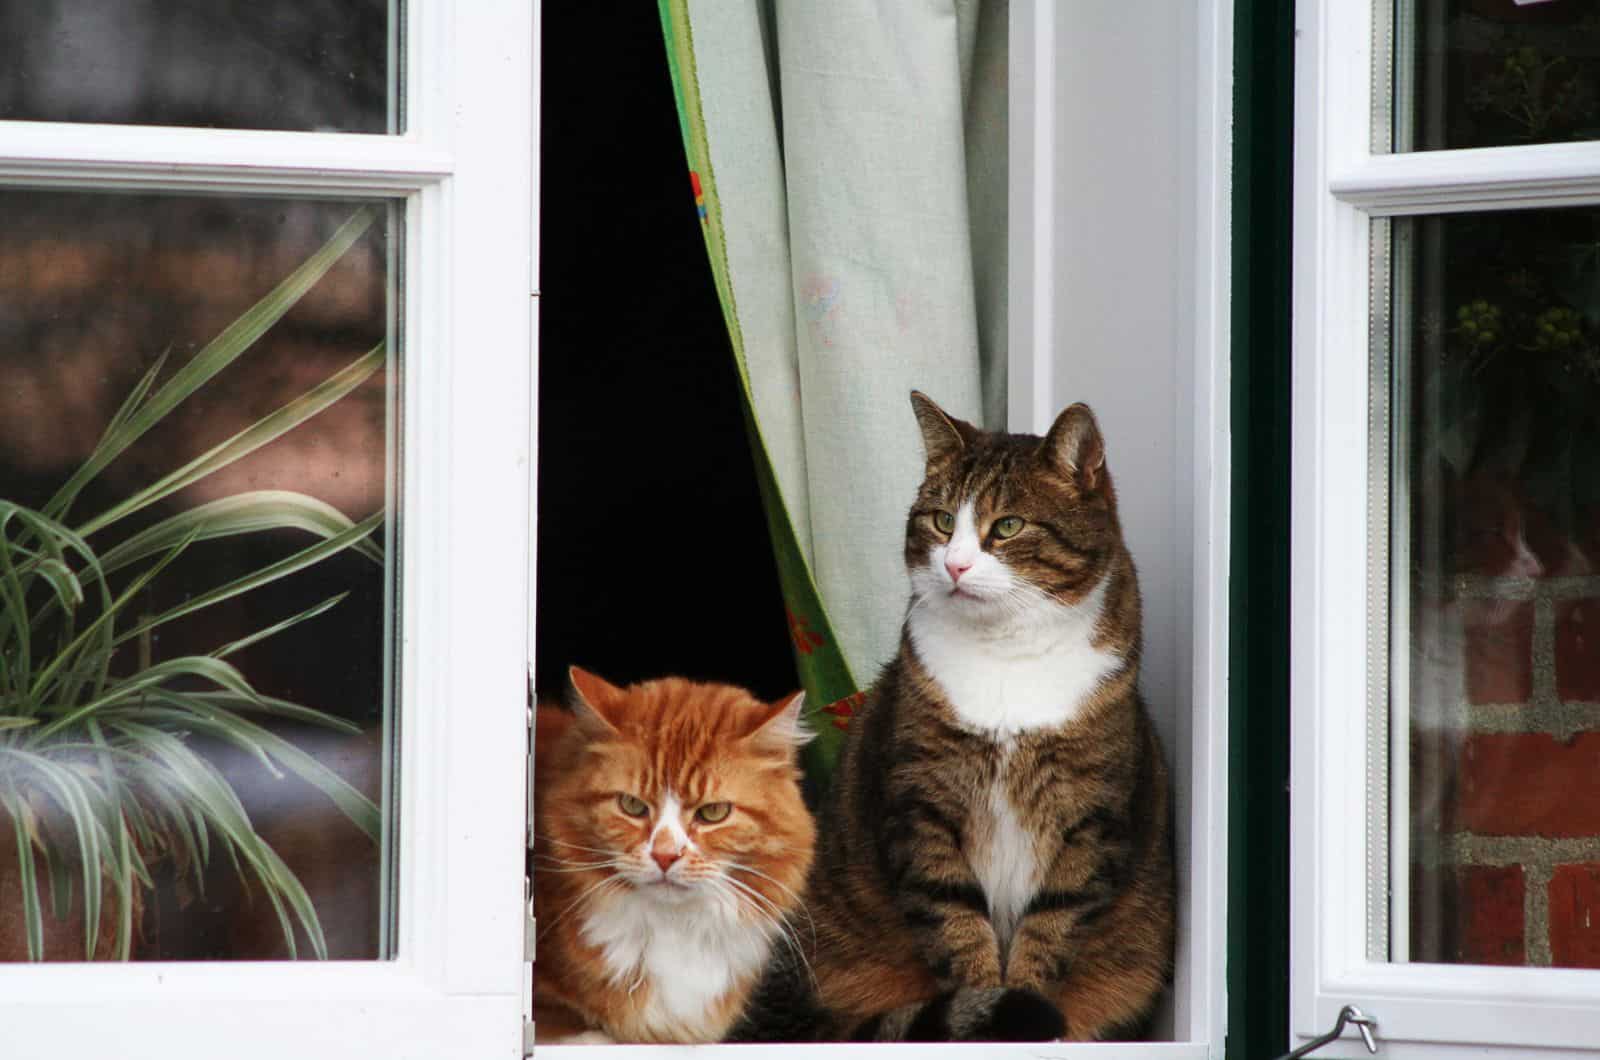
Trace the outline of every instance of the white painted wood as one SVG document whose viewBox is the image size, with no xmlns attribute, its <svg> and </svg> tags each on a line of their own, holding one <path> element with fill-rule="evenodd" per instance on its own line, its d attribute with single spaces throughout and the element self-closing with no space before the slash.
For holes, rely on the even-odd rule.
<svg viewBox="0 0 1600 1060">
<path fill-rule="evenodd" d="M 1481 210 L 1493 205 L 1503 208 L 1574 205 L 1600 201 L 1600 141 L 1462 150 L 1432 151 L 1353 158 L 1329 171 L 1328 188 L 1342 200 L 1378 216 Z"/>
<path fill-rule="evenodd" d="M 373 135 L 0 121 L 0 180 L 76 187 L 189 189 L 308 194 L 336 190 L 372 194 L 417 190 L 447 176 L 453 169 L 450 153 L 413 135 L 401 138 Z"/>
<path fill-rule="evenodd" d="M 1008 430 L 1044 434 L 1058 410 L 1054 407 L 1055 271 L 1056 161 L 1057 9 L 1053 0 L 1011 0 L 1009 23 L 1008 170 L 1010 175 L 1008 215 Z"/>
<path fill-rule="evenodd" d="M 1600 183 L 1600 156 L 1590 144 L 1375 157 L 1369 151 L 1371 9 L 1368 5 L 1304 0 L 1297 6 L 1291 579 L 1291 1028 L 1299 1042 L 1327 1029 L 1343 1004 L 1356 1003 L 1377 1020 L 1384 1054 L 1399 1060 L 1430 1060 L 1469 1055 L 1593 1056 L 1600 1039 L 1600 971 L 1386 963 L 1368 958 L 1365 898 L 1370 857 L 1387 861 L 1388 851 L 1368 844 L 1365 757 L 1367 471 L 1369 218 L 1389 214 L 1530 206 L 1591 196 Z"/>
<path fill-rule="evenodd" d="M 1232 91 L 1232 2 L 1222 0 L 1174 6 L 1152 0 L 1109 5 L 1056 5 L 1043 0 L 1012 0 L 1010 412 L 1012 429 L 1041 432 L 1070 401 L 1088 400 L 1100 418 L 1145 601 L 1144 690 L 1173 763 L 1180 887 L 1180 931 L 1175 988 L 1165 1033 L 1221 1056 L 1225 1010 L 1229 492 L 1230 230 Z"/>
<path fill-rule="evenodd" d="M 1230 646 L 1232 255 L 1233 0 L 1213 0 L 1188 8 L 1194 22 L 1182 24 L 1189 95 L 1180 95 L 1180 126 L 1187 134 L 1180 174 L 1193 181 L 1181 199 L 1186 237 L 1179 273 L 1177 352 L 1177 470 L 1174 481 L 1177 566 L 1187 570 L 1188 613 L 1178 610 L 1175 687 L 1190 697 L 1177 708 L 1173 751 L 1175 788 L 1181 792 L 1176 856 L 1187 871 L 1179 879 L 1180 924 L 1174 994 L 1175 1037 L 1208 1046 L 1211 1057 L 1222 1058 L 1226 1023 L 1226 985 L 1228 834 L 1228 704 Z"/>
<path fill-rule="evenodd" d="M 529 413 L 526 444 L 530 456 L 526 468 L 527 490 L 527 521 L 530 545 L 527 568 L 525 665 L 530 698 L 535 696 L 534 681 L 537 635 L 536 625 L 538 514 L 539 360 L 541 268 L 539 165 L 541 150 L 542 78 L 537 75 L 537 65 L 542 55 L 542 0 L 533 0 L 533 52 L 536 64 L 535 76 L 531 78 L 530 112 L 534 116 L 531 152 L 534 161 L 527 199 L 532 260 L 529 272 L 529 317 L 527 338 L 530 366 L 528 404 Z M 524 815 L 523 847 L 531 850 L 534 840 L 534 795 L 530 763 L 523 795 Z M 525 959 L 521 1001 L 523 1024 L 533 1024 L 534 963 Z M 524 889 L 524 915 L 532 918 L 530 889 Z M 534 731 L 530 724 L 525 736 L 530 760 L 533 752 Z M 537 956 L 526 952 L 524 958 Z"/>
<path fill-rule="evenodd" d="M 1193 89 L 1179 78 L 1191 40 L 1166 0 L 1132 0 L 1114 5 L 1080 5 L 1058 23 L 1057 51 L 1074 59 L 1057 67 L 1053 295 L 1055 299 L 1051 414 L 1078 400 L 1092 405 L 1105 436 L 1107 463 L 1116 485 L 1124 533 L 1139 570 L 1145 605 L 1141 685 L 1170 756 L 1175 750 L 1176 718 L 1190 697 L 1177 689 L 1177 641 L 1180 618 L 1188 619 L 1187 536 L 1181 536 L 1176 508 L 1180 455 L 1187 464 L 1189 395 L 1178 393 L 1180 345 L 1188 349 L 1178 330 L 1185 258 L 1194 240 L 1184 229 L 1192 190 L 1184 134 Z M 1178 447 L 1180 408 L 1184 409 L 1183 451 Z"/>
<path fill-rule="evenodd" d="M 43 186 L 198 189 L 279 194 L 406 193 L 405 304 L 402 329 L 403 431 L 401 649 L 396 960 L 368 962 L 0 966 L 0 1042 L 7 1060 L 103 1055 L 181 1060 L 186 1057 L 297 1058 L 520 1056 L 523 760 L 528 600 L 515 590 L 529 579 L 530 426 L 534 205 L 534 5 L 512 0 L 413 0 L 408 5 L 411 134 L 406 139 L 14 124 L 0 128 L 0 181 Z"/>
</svg>

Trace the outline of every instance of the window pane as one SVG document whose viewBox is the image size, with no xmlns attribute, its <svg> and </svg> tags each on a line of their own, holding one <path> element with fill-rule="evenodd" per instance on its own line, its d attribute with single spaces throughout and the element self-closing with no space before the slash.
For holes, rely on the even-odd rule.
<svg viewBox="0 0 1600 1060">
<path fill-rule="evenodd" d="M 398 0 L 0 0 L 0 119 L 370 133 L 398 133 Z"/>
<path fill-rule="evenodd" d="M 368 959 L 387 955 L 387 751 L 392 735 L 394 574 L 394 292 L 399 213 L 384 203 L 0 190 L 0 958 L 262 959 L 314 955 Z"/>
<path fill-rule="evenodd" d="M 1398 719 L 1393 782 L 1407 811 L 1395 827 L 1409 831 L 1400 904 L 1410 908 L 1396 923 L 1395 957 L 1419 961 L 1600 967 L 1600 207 L 1455 215 L 1395 223 L 1395 307 L 1394 626 L 1398 641 L 1389 694 Z"/>
<path fill-rule="evenodd" d="M 1399 0 L 1396 10 L 1396 146 L 1402 150 L 1429 150 L 1588 140 L 1600 137 L 1600 9 L 1585 0 Z"/>
</svg>

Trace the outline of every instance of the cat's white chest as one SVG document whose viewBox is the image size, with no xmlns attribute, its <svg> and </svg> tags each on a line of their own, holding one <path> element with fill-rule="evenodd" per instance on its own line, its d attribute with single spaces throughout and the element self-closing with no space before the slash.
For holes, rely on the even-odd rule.
<svg viewBox="0 0 1600 1060">
<path fill-rule="evenodd" d="M 967 855 L 986 898 L 992 923 L 1003 955 L 1007 952 L 1016 927 L 1039 885 L 1035 839 L 1023 825 L 1006 791 L 1004 757 L 1000 769 L 990 786 L 986 804 L 972 833 L 974 838 Z"/>
<path fill-rule="evenodd" d="M 741 922 L 710 902 L 670 909 L 636 895 L 621 895 L 619 899 L 589 913 L 581 926 L 584 940 L 600 949 L 612 982 L 645 991 L 642 1017 L 650 1026 L 670 1035 L 693 1038 L 705 1037 L 704 1029 L 714 1003 L 745 977 L 754 974 L 765 961 L 771 937 L 758 926 Z"/>
<path fill-rule="evenodd" d="M 1058 726 L 1076 718 L 1100 682 L 1123 666 L 1122 658 L 1093 644 L 1093 632 L 1103 610 L 1104 582 L 1075 608 L 1060 607 L 1012 620 L 1004 630 L 975 628 L 956 613 L 942 609 L 914 609 L 907 623 L 918 659 L 940 687 L 961 723 L 1002 740 L 1030 730 Z"/>
</svg>

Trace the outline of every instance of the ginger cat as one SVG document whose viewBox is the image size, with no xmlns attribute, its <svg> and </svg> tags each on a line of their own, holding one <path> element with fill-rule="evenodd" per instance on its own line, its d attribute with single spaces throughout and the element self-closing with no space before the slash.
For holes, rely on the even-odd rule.
<svg viewBox="0 0 1600 1060">
<path fill-rule="evenodd" d="M 796 756 L 810 735 L 800 722 L 801 693 L 767 705 L 741 688 L 669 677 L 620 688 L 574 666 L 570 711 L 541 705 L 537 719 L 534 891 L 539 930 L 534 1005 L 538 1042 L 718 1042 L 739 1014 L 775 943 L 797 944 L 787 918 L 799 912 L 799 895 L 811 862 L 816 830 L 801 797 Z"/>
</svg>

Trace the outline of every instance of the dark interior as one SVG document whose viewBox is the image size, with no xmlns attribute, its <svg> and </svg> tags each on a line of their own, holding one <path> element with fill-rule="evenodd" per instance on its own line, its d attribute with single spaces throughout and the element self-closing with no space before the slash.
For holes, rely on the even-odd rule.
<svg viewBox="0 0 1600 1060">
<path fill-rule="evenodd" d="M 567 665 L 578 664 L 618 683 L 671 674 L 743 684 L 769 699 L 797 687 L 778 585 L 740 413 L 737 379 L 693 201 L 655 5 L 617 2 L 544 4 L 541 178 L 541 276 L 536 688 L 543 699 L 562 695 Z"/>
</svg>

